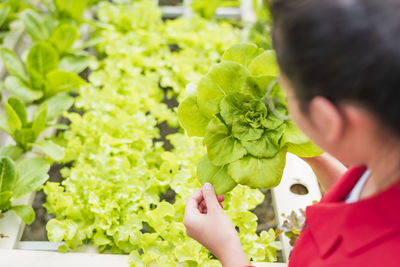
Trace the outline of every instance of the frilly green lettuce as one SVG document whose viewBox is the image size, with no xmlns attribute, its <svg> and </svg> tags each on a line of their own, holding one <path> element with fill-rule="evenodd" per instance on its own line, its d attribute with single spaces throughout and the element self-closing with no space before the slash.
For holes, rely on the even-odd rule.
<svg viewBox="0 0 400 267">
<path fill-rule="evenodd" d="M 58 249 L 66 252 L 88 242 L 103 252 L 130 254 L 131 267 L 149 266 L 155 263 L 161 266 L 178 266 L 179 261 L 183 266 L 222 266 L 208 250 L 187 236 L 182 222 L 187 198 L 201 186 L 196 176 L 196 164 L 201 162 L 209 176 L 229 178 L 227 166 L 210 167 L 210 163 L 206 158 L 201 161 L 206 151 L 200 138 L 190 138 L 182 132 L 168 135 L 164 141 L 160 141 L 160 131 L 157 125 L 167 122 L 169 126 L 178 127 L 178 114 L 162 101 L 166 98 L 175 97 L 181 101 L 185 96 L 184 86 L 190 82 L 197 82 L 208 70 L 209 66 L 217 63 L 226 48 L 239 41 L 237 30 L 226 22 L 213 23 L 197 17 L 190 19 L 179 18 L 162 22 L 159 10 L 148 0 L 129 5 L 118 5 L 102 2 L 99 17 L 104 26 L 99 34 L 105 40 L 95 47 L 103 57 L 89 77 L 90 84 L 80 88 L 75 104 L 76 108 L 85 110 L 84 114 L 72 113 L 66 115 L 71 122 L 70 129 L 63 133 L 61 142 L 65 144 L 65 156 L 62 162 L 73 163 L 61 171 L 64 180 L 60 183 L 48 182 L 44 188 L 47 196 L 45 206 L 48 212 L 55 215 L 47 224 L 48 238 L 53 242 L 65 240 L 65 245 Z M 229 184 L 218 190 L 229 191 L 224 202 L 224 208 L 240 230 L 239 236 L 249 258 L 256 261 L 276 261 L 277 244 L 273 231 L 257 233 L 256 216 L 250 211 L 263 201 L 264 196 L 259 190 L 238 186 L 231 190 L 236 184 L 232 179 Z M 195 112 L 199 117 L 187 118 L 186 124 L 193 122 L 192 135 L 204 135 L 209 119 L 200 112 Z M 179 108 L 196 109 L 196 89 L 191 87 L 194 98 Z M 172 191 L 176 194 L 171 204 L 162 199 L 162 194 Z M 162 146 L 169 142 L 173 148 L 168 152 Z M 169 44 L 175 44 L 179 49 L 171 52 Z M 201 119 L 207 124 L 198 126 Z"/>
</svg>

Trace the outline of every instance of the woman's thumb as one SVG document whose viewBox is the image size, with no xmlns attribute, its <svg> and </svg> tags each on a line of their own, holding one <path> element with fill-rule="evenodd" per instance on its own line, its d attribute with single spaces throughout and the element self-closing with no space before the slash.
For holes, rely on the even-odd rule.
<svg viewBox="0 0 400 267">
<path fill-rule="evenodd" d="M 217 197 L 214 190 L 213 186 L 209 183 L 205 183 L 202 189 L 203 195 L 204 198 L 207 206 L 207 210 L 209 210 L 209 211 L 216 208 L 220 208 L 219 201 L 218 203 Z"/>
</svg>

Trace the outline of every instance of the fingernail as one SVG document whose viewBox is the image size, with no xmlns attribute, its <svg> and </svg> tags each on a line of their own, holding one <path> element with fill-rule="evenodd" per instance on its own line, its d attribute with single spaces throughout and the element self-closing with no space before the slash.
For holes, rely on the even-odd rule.
<svg viewBox="0 0 400 267">
<path fill-rule="evenodd" d="M 211 184 L 207 182 L 207 183 L 204 184 L 204 189 L 207 190 L 212 190 L 213 188 Z"/>
</svg>

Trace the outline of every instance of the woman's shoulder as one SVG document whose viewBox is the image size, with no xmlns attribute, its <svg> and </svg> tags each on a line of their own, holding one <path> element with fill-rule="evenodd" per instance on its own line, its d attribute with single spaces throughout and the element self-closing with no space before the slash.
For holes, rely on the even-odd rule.
<svg viewBox="0 0 400 267">
<path fill-rule="evenodd" d="M 342 177 L 343 181 L 338 181 L 338 189 L 332 188 L 334 193 L 323 201 L 307 208 L 306 213 L 306 224 L 293 251 L 293 262 L 290 266 L 378 266 L 381 262 L 385 266 L 397 266 L 400 261 L 400 214 L 398 206 L 400 202 L 400 183 L 395 184 L 386 190 L 372 197 L 349 204 L 343 201 L 348 192 L 342 188 L 348 187 L 351 189 L 365 170 L 362 166 L 350 169 L 348 173 Z M 296 265 L 295 262 L 309 262 L 304 265 Z M 314 262 L 320 264 L 312 264 Z"/>
</svg>

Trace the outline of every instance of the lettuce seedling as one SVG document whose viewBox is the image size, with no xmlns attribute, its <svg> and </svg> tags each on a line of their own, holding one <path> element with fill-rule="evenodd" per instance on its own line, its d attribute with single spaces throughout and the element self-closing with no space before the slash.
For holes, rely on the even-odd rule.
<svg viewBox="0 0 400 267">
<path fill-rule="evenodd" d="M 39 188 L 49 177 L 48 172 L 50 168 L 50 164 L 46 160 L 39 158 L 29 158 L 22 160 L 15 164 L 13 160 L 8 157 L 0 156 L 0 215 L 5 212 L 12 210 L 27 224 L 31 224 L 35 218 L 35 213 L 32 207 L 27 205 L 12 205 L 12 201 L 21 197 Z"/>
<path fill-rule="evenodd" d="M 47 121 L 51 120 L 59 116 L 63 111 L 71 106 L 73 101 L 69 96 L 58 95 L 51 98 L 38 107 L 33 116 L 32 121 L 28 121 L 28 117 L 26 108 L 22 101 L 15 97 L 9 98 L 5 105 L 5 113 L 6 117 L 0 116 L 0 129 L 9 134 L 13 139 L 18 147 L 24 152 L 29 151 L 32 147 L 36 147 L 42 151 L 45 154 L 55 160 L 61 160 L 64 156 L 64 152 L 62 148 L 50 140 L 47 140 L 35 143 L 42 132 L 47 128 L 53 126 L 47 124 Z M 9 149 L 9 155 L 16 153 L 16 149 Z M 48 111 L 48 107 L 52 107 L 52 109 Z"/>
<path fill-rule="evenodd" d="M 203 183 L 208 182 L 212 183 L 218 193 L 224 193 L 231 190 L 238 184 L 246 185 L 255 188 L 271 188 L 277 186 L 280 182 L 285 164 L 286 152 L 291 152 L 300 156 L 315 156 L 322 152 L 293 124 L 289 117 L 285 95 L 276 80 L 279 71 L 273 51 L 265 51 L 253 44 L 240 43 L 232 46 L 223 55 L 222 62 L 213 66 L 207 75 L 202 78 L 196 86 L 190 85 L 188 89 L 188 95 L 178 107 L 178 114 L 182 127 L 186 129 L 189 136 L 203 137 L 207 152 L 199 164 L 197 172 L 199 180 Z"/>
</svg>

